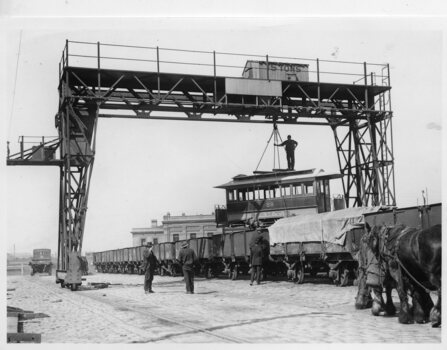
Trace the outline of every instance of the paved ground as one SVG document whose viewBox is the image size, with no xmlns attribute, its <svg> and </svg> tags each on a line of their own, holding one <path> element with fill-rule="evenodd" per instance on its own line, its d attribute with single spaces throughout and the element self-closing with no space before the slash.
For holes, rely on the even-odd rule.
<svg viewBox="0 0 447 350">
<path fill-rule="evenodd" d="M 355 287 L 337 287 L 320 280 L 297 285 L 286 281 L 267 281 L 258 286 L 249 286 L 248 280 L 206 279 L 196 278 L 196 294 L 187 296 L 181 277 L 155 277 L 154 286 L 155 294 L 144 295 L 142 286 L 143 276 L 108 274 L 87 275 L 84 285 L 94 282 L 108 282 L 113 284 L 106 289 L 72 291 L 55 284 L 55 276 L 8 276 L 7 283 L 8 290 L 7 305 L 44 313 L 50 317 L 36 319 L 25 324 L 25 332 L 42 333 L 42 343 L 266 343 L 441 343 L 441 329 L 435 329 L 428 325 L 402 325 L 397 322 L 397 317 L 373 317 L 368 310 L 354 310 Z"/>
</svg>

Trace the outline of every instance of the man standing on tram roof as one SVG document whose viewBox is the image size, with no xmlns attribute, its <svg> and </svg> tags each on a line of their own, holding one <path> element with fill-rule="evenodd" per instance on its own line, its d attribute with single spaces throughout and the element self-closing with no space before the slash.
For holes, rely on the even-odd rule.
<svg viewBox="0 0 447 350">
<path fill-rule="evenodd" d="M 294 152 L 298 144 L 298 142 L 292 139 L 290 134 L 288 135 L 286 140 L 280 144 L 273 144 L 276 146 L 285 146 L 286 155 L 287 159 L 288 166 L 288 170 L 294 170 L 295 160 L 294 156 Z"/>
</svg>

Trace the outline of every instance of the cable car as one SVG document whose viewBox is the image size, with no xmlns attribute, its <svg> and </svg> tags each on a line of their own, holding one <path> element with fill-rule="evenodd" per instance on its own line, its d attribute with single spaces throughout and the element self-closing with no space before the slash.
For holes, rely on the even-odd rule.
<svg viewBox="0 0 447 350">
<path fill-rule="evenodd" d="M 268 225 L 280 218 L 304 214 L 320 213 L 331 211 L 330 180 L 341 178 L 342 174 L 334 173 L 327 173 L 322 170 L 311 169 L 307 170 L 288 170 L 256 171 L 251 175 L 236 175 L 230 182 L 214 187 L 225 189 L 226 193 L 226 207 L 220 206 L 216 207 L 215 214 L 217 227 L 225 227 L 242 224 L 259 224 Z"/>
</svg>

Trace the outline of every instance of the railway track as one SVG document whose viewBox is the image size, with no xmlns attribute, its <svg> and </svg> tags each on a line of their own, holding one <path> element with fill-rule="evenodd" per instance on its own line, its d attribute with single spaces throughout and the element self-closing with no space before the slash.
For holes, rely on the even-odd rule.
<svg viewBox="0 0 447 350">
<path fill-rule="evenodd" d="M 88 291 L 72 293 L 67 290 L 63 300 L 68 302 L 77 308 L 83 308 L 101 318 L 105 317 L 118 327 L 142 340 L 133 341 L 133 343 L 144 343 L 157 342 L 182 336 L 199 334 L 206 337 L 205 341 L 210 343 L 214 342 L 241 343 L 250 343 L 249 339 L 220 334 L 218 330 L 226 327 L 224 326 L 214 330 L 210 327 L 200 327 L 191 322 L 180 320 L 172 316 L 170 317 L 151 310 L 152 304 L 147 305 L 147 298 L 143 303 L 141 299 L 126 297 L 126 300 L 113 297 L 104 298 L 101 294 L 96 293 L 94 294 Z M 126 318 L 121 316 L 119 311 L 134 315 L 138 315 L 142 319 L 150 319 L 154 321 L 158 321 L 158 325 L 164 325 L 168 329 L 161 332 L 164 335 L 148 337 L 148 331 L 142 327 L 137 327 L 138 321 L 127 321 Z M 57 298 L 61 297 L 61 290 L 48 285 L 48 281 L 36 279 L 29 279 L 34 289 L 42 289 L 42 295 Z M 105 314 L 102 305 L 105 304 L 117 311 L 113 313 L 109 312 Z M 189 313 L 190 317 L 194 314 Z"/>
<path fill-rule="evenodd" d="M 339 288 L 326 284 L 305 283 L 299 286 L 278 281 L 267 282 L 259 287 L 250 287 L 247 281 L 209 280 L 197 279 L 196 295 L 184 295 L 184 283 L 178 278 L 157 279 L 154 285 L 156 293 L 152 295 L 144 295 L 140 277 L 112 275 L 94 275 L 86 277 L 88 282 L 109 280 L 112 285 L 109 289 L 82 290 L 74 292 L 56 285 L 53 278 L 46 276 L 15 276 L 8 280 L 8 288 L 15 290 L 8 293 L 8 305 L 38 312 L 46 312 L 50 317 L 25 325 L 25 331 L 42 334 L 42 343 L 223 343 L 228 344 L 263 343 L 364 342 L 440 342 L 440 329 L 433 329 L 428 325 L 400 325 L 395 318 L 380 318 L 371 316 L 370 310 L 355 310 L 353 303 L 354 287 Z"/>
</svg>

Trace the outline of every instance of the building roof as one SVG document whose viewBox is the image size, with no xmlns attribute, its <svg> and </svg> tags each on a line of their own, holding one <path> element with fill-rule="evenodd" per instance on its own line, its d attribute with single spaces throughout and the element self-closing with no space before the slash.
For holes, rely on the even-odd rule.
<svg viewBox="0 0 447 350">
<path fill-rule="evenodd" d="M 159 227 L 143 228 L 132 228 L 130 232 L 132 234 L 157 234 L 164 233 L 163 227 L 161 226 L 157 226 Z"/>
<path fill-rule="evenodd" d="M 285 170 L 281 170 L 269 172 L 257 172 L 252 175 L 247 175 L 241 174 L 233 177 L 233 181 L 214 187 L 217 188 L 229 189 L 234 188 L 247 187 L 247 185 L 254 186 L 258 185 L 281 184 L 287 184 L 300 183 L 306 181 L 312 181 L 316 179 L 334 179 L 343 177 L 338 173 L 327 173 L 322 169 L 317 170 L 315 169 L 310 169 L 306 170 L 299 170 L 295 171 Z"/>
</svg>

